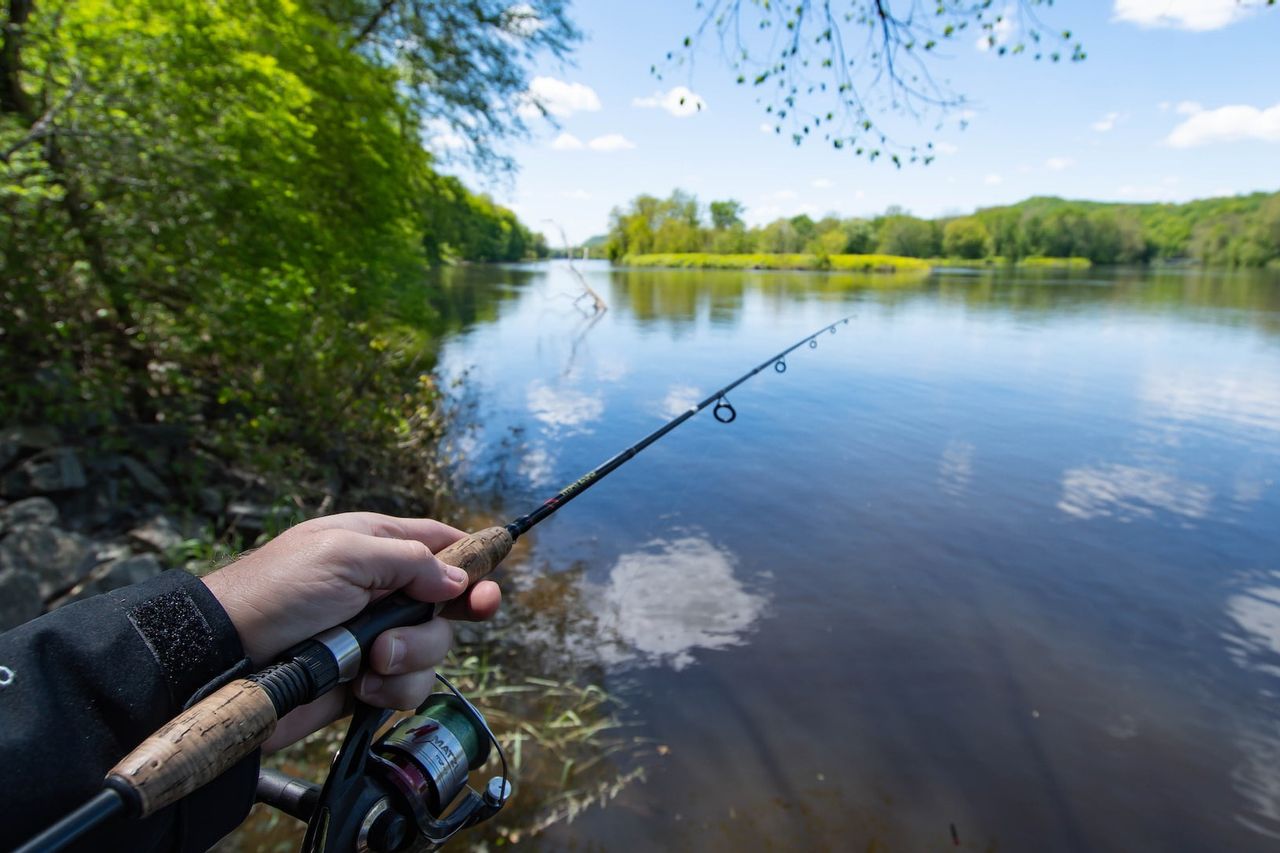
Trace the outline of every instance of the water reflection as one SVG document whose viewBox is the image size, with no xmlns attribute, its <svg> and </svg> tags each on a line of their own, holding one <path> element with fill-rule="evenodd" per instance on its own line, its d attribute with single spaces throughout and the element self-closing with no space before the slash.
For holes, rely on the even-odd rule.
<svg viewBox="0 0 1280 853">
<path fill-rule="evenodd" d="M 1157 509 L 1191 519 L 1203 519 L 1210 510 L 1214 493 L 1207 486 L 1179 479 L 1171 474 L 1149 468 L 1120 464 L 1107 464 L 1069 469 L 1063 474 L 1061 498 L 1057 505 L 1062 512 L 1080 519 L 1113 517 L 1121 521 L 1155 517 Z"/>
<path fill-rule="evenodd" d="M 611 305 L 631 315 L 642 327 L 659 323 L 679 334 L 688 333 L 703 316 L 717 325 L 737 325 L 752 305 L 763 299 L 771 310 L 780 311 L 793 304 L 863 298 L 889 307 L 920 300 L 922 293 L 944 302 L 958 302 L 971 309 L 1040 318 L 1086 311 L 1098 313 L 1120 307 L 1127 311 L 1185 315 L 1199 312 L 1203 319 L 1227 325 L 1251 325 L 1273 334 L 1280 333 L 1280 291 L 1269 274 L 1212 270 L 1116 270 L 1071 272 L 997 269 L 956 273 L 936 273 L 930 276 L 811 272 L 616 269 L 590 262 L 581 265 L 585 273 L 598 277 Z"/>
<path fill-rule="evenodd" d="M 733 555 L 701 538 L 687 537 L 668 542 L 655 542 L 638 551 L 622 555 L 612 569 L 602 595 L 601 625 L 615 643 L 603 650 L 605 659 L 613 664 L 634 660 L 651 665 L 664 665 L 680 671 L 694 661 L 693 652 L 700 649 L 722 649 L 739 644 L 765 607 L 765 597 L 747 592 L 734 574 Z"/>
<path fill-rule="evenodd" d="M 542 573 L 511 578 L 518 591 L 512 605 L 519 610 L 522 635 L 548 671 L 655 666 L 681 670 L 693 663 L 697 651 L 724 649 L 742 644 L 768 604 L 765 595 L 748 591 L 736 575 L 733 554 L 692 533 L 669 540 L 655 540 L 618 556 L 603 580 L 594 580 L 581 564 L 562 571 L 551 565 Z"/>
<path fill-rule="evenodd" d="M 1232 782 L 1247 809 L 1236 815 L 1239 821 L 1253 830 L 1272 838 L 1280 839 L 1280 721 L 1274 713 L 1280 697 L 1280 573 L 1271 573 L 1264 582 L 1246 589 L 1227 600 L 1226 611 L 1233 624 L 1224 637 L 1229 654 L 1243 668 L 1262 676 L 1265 680 L 1257 693 L 1262 714 L 1242 728 L 1236 740 L 1243 758 L 1232 771 Z"/>
<path fill-rule="evenodd" d="M 563 430 L 567 434 L 578 432 L 584 425 L 599 419 L 604 411 L 604 402 L 599 394 L 589 394 L 573 388 L 563 387 L 553 387 L 541 381 L 535 381 L 528 387 L 527 400 L 529 411 L 537 420 L 550 427 Z"/>
<path fill-rule="evenodd" d="M 704 396 L 697 387 L 686 384 L 676 384 L 671 386 L 661 404 L 660 415 L 667 418 L 673 418 L 683 413 L 696 405 Z"/>
<path fill-rule="evenodd" d="M 973 459 L 975 447 L 972 443 L 952 438 L 948 443 L 940 458 L 938 472 L 939 488 L 945 493 L 955 497 L 961 496 L 965 491 L 973 474 Z"/>
<path fill-rule="evenodd" d="M 1272 375 L 1241 375 L 1237 369 L 1228 374 L 1195 374 L 1182 371 L 1174 373 L 1165 372 L 1146 377 L 1139 392 L 1141 400 L 1167 417 L 1179 421 L 1225 421 L 1231 424 L 1248 428 L 1280 432 L 1280 378 Z"/>
<path fill-rule="evenodd" d="M 477 365 L 485 397 L 482 455 L 507 456 L 494 509 L 497 518 L 518 514 L 546 487 L 567 482 L 698 399 L 709 388 L 830 318 L 857 310 L 856 331 L 790 371 L 735 392 L 740 418 L 731 429 L 698 418 L 528 538 L 507 567 L 503 617 L 521 659 L 542 674 L 580 673 L 620 694 L 646 735 L 671 748 L 646 784 L 547 841 L 555 849 L 605 847 L 622 837 L 642 849 L 734 849 L 746 846 L 919 849 L 949 846 L 953 821 L 965 847 L 1019 850 L 1268 849 L 1280 828 L 1280 677 L 1279 554 L 1280 292 L 1277 281 L 1215 273 L 977 274 L 895 283 L 820 274 L 617 271 L 583 265 L 611 309 L 574 348 L 583 320 L 546 296 L 576 285 L 554 264 L 523 299 L 451 344 L 449 365 Z M 776 585 L 764 573 L 799 558 L 804 566 Z M 1239 584 L 1230 578 L 1240 564 L 1274 570 Z M 803 726 L 776 726 L 796 712 L 795 696 L 804 696 Z M 751 690 L 763 680 L 786 691 Z"/>
</svg>

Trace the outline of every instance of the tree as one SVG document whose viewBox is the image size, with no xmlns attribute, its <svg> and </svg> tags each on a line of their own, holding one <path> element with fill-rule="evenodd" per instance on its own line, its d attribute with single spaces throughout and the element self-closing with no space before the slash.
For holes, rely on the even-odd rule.
<svg viewBox="0 0 1280 853">
<path fill-rule="evenodd" d="M 878 251 L 887 254 L 924 258 L 938 256 L 940 242 L 938 230 L 934 223 L 904 214 L 894 214 L 882 218 L 878 224 Z"/>
<path fill-rule="evenodd" d="M 885 155 L 898 166 L 904 161 L 928 163 L 933 157 L 932 143 L 899 144 L 887 123 L 889 116 L 900 112 L 914 119 L 936 117 L 965 102 L 933 74 L 940 48 L 951 40 L 979 36 L 997 57 L 1027 55 L 1035 59 L 1082 61 L 1086 54 L 1070 30 L 1051 30 L 1037 16 L 1053 0 L 1016 0 L 1007 6 L 986 0 L 797 0 L 793 3 L 757 2 L 753 0 L 707 0 L 698 5 L 703 14 L 695 32 L 684 38 L 681 49 L 667 54 L 667 65 L 652 70 L 660 78 L 673 66 L 692 63 L 698 49 L 713 41 L 740 86 L 752 86 L 774 132 L 787 135 L 797 145 L 814 138 L 873 160 Z"/>
<path fill-rule="evenodd" d="M 421 380 L 431 315 L 421 283 L 430 261 L 469 252 L 492 258 L 518 257 L 530 247 L 529 233 L 512 214 L 436 173 L 419 134 L 427 102 L 405 86 L 402 67 L 368 50 L 340 14 L 360 4 L 312 6 L 276 0 L 250 0 L 230 6 L 190 0 L 11 1 L 0 13 L 0 242 L 0 402 L 8 417 L 105 429 L 123 421 L 158 420 L 199 431 L 205 445 L 284 450 L 263 455 L 303 470 L 298 460 L 375 470 L 364 454 L 391 453 L 430 411 L 434 393 Z M 496 38 L 492 25 L 476 21 L 481 44 Z M 452 49 L 459 63 L 468 37 L 460 32 Z M 412 466 L 382 468 L 393 478 L 408 476 Z M 472 64 L 473 76 L 500 72 Z"/>
<path fill-rule="evenodd" d="M 461 147 L 453 152 L 462 154 L 479 173 L 512 169 L 512 160 L 499 149 L 503 141 L 526 134 L 526 118 L 548 115 L 544 104 L 530 93 L 528 66 L 541 53 L 562 60 L 582 36 L 567 17 L 565 0 L 451 0 L 444 2 L 416 0 L 311 0 L 307 5 L 347 33 L 346 45 L 371 63 L 395 73 L 419 121 Z"/>
<path fill-rule="evenodd" d="M 741 203 L 735 200 L 726 200 L 722 201 L 712 201 L 709 206 L 713 229 L 718 231 L 728 229 L 736 225 L 742 225 L 741 216 L 745 209 Z"/>
<path fill-rule="evenodd" d="M 947 222 L 943 232 L 943 252 L 946 256 L 967 259 L 977 259 L 989 256 L 992 252 L 993 242 L 990 234 L 982 223 L 974 217 L 964 217 Z"/>
<path fill-rule="evenodd" d="M 645 254 L 655 252 L 683 252 L 698 251 L 703 241 L 697 198 L 681 190 L 675 190 L 666 200 L 646 195 L 636 197 L 626 209 L 615 208 L 610 214 L 610 226 L 606 251 L 611 260 L 617 260 L 631 254 Z"/>
</svg>

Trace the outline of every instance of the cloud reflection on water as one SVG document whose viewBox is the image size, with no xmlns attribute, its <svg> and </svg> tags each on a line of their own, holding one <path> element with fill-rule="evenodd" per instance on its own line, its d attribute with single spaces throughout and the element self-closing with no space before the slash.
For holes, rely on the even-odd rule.
<svg viewBox="0 0 1280 853">
<path fill-rule="evenodd" d="M 1280 432 L 1280 381 L 1269 375 L 1256 375 L 1243 378 L 1238 375 L 1198 375 L 1182 373 L 1171 373 L 1145 377 L 1139 390 L 1141 400 L 1167 417 L 1180 421 L 1226 421 L 1236 426 Z"/>
<path fill-rule="evenodd" d="M 1267 681 L 1259 692 L 1258 715 L 1243 725 L 1237 736 L 1237 745 L 1244 758 L 1232 770 L 1232 785 L 1245 803 L 1247 811 L 1236 815 L 1237 821 L 1270 838 L 1280 839 L 1280 714 L 1277 710 L 1277 701 L 1280 697 L 1280 626 L 1280 574 L 1273 574 L 1266 579 L 1270 582 L 1251 587 L 1227 600 L 1226 611 L 1234 624 L 1223 636 L 1229 654 L 1241 667 L 1259 674 Z"/>
<path fill-rule="evenodd" d="M 529 575 L 518 574 L 510 580 L 517 589 L 512 611 L 518 611 L 523 643 L 544 660 L 543 666 L 554 669 L 643 666 L 683 669 L 694 663 L 696 650 L 723 649 L 742 644 L 767 605 L 768 596 L 748 591 L 734 573 L 736 562 L 731 553 L 691 533 L 671 540 L 655 540 L 616 557 L 604 580 L 592 580 L 581 563 L 566 570 Z"/>
<path fill-rule="evenodd" d="M 574 428 L 598 420 L 603 413 L 604 405 L 602 398 L 597 394 L 588 394 L 572 388 L 554 388 L 540 381 L 536 381 L 530 384 L 527 395 L 528 408 L 536 419 L 549 426 L 557 428 Z"/>
<path fill-rule="evenodd" d="M 1122 521 L 1154 517 L 1157 509 L 1192 519 L 1202 519 L 1210 512 L 1213 496 L 1212 490 L 1201 484 L 1183 480 L 1164 472 L 1136 466 L 1117 464 L 1106 464 L 1069 469 L 1063 474 L 1062 495 L 1057 505 L 1063 513 L 1082 519 L 1114 517 Z"/>
<path fill-rule="evenodd" d="M 965 492 L 972 478 L 975 447 L 972 443 L 952 438 L 947 444 L 940 458 L 938 474 L 939 486 L 942 491 L 954 497 L 959 497 Z"/>
<path fill-rule="evenodd" d="M 604 653 L 609 662 L 619 663 L 634 659 L 650 665 L 664 665 L 680 671 L 693 662 L 694 649 L 719 649 L 738 645 L 764 610 L 766 597 L 748 592 L 734 575 L 734 561 L 730 553 L 701 538 L 687 537 L 668 542 L 652 543 L 646 549 L 622 555 L 614 565 L 603 593 L 602 625 L 617 643 Z"/>
<path fill-rule="evenodd" d="M 696 405 L 702 399 L 703 395 L 697 387 L 686 384 L 675 384 L 669 388 L 666 397 L 662 400 L 661 411 L 662 416 L 669 418 L 677 417 Z"/>
</svg>

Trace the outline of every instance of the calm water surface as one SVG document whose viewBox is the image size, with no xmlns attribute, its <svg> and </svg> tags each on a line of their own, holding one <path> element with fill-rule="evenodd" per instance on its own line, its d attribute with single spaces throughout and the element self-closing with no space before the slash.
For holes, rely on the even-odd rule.
<svg viewBox="0 0 1280 853">
<path fill-rule="evenodd" d="M 589 671 L 628 705 L 624 715 L 667 754 L 644 759 L 647 781 L 627 787 L 614 802 L 528 842 L 539 849 L 954 849 L 992 850 L 1276 850 L 1280 828 L 1280 279 L 1204 273 L 1043 275 L 941 273 L 914 285 L 886 287 L 872 279 L 820 274 L 621 271 L 590 263 L 578 265 L 610 310 L 594 324 L 571 304 L 580 287 L 564 264 L 472 272 L 492 297 L 489 315 L 446 341 L 442 370 L 470 377 L 483 427 L 462 438 L 469 482 L 505 516 L 520 513 L 771 353 L 846 313 L 851 323 L 730 394 L 739 418 L 729 426 L 701 414 L 536 530 L 503 579 L 548 670 Z"/>
</svg>

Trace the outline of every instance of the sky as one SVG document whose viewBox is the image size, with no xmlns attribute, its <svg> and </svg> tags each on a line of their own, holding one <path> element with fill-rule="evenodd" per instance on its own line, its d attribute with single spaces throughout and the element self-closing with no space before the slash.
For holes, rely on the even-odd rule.
<svg viewBox="0 0 1280 853">
<path fill-rule="evenodd" d="M 963 106 L 918 122 L 908 116 L 890 116 L 896 139 L 934 145 L 938 155 L 932 164 L 895 167 L 885 159 L 873 162 L 815 140 L 798 147 L 773 132 L 751 86 L 742 87 L 712 44 L 699 51 L 691 66 L 669 70 L 660 81 L 650 72 L 701 20 L 693 0 L 577 0 L 569 14 L 586 35 L 568 63 L 546 61 L 532 67 L 530 92 L 552 115 L 531 117 L 532 137 L 507 148 L 519 168 L 512 178 L 478 175 L 459 163 L 451 169 L 516 212 L 525 223 L 559 245 L 561 229 L 572 244 L 607 231 L 609 212 L 642 193 L 664 196 L 677 187 L 692 193 L 702 202 L 730 198 L 743 202 L 749 225 L 798 214 L 870 216 L 894 204 L 920 216 L 951 215 L 1040 195 L 1112 201 L 1175 201 L 1280 188 L 1280 7 L 1262 8 L 1259 0 L 1086 0 L 1057 3 L 1038 14 L 1048 30 L 1071 29 L 1089 55 L 1085 62 L 1055 64 L 1023 57 L 999 57 L 973 33 L 947 43 L 932 72 L 967 100 Z M 448 156 L 448 135 L 430 138 L 429 145 Z M 1017 22 L 1002 27 L 1001 37 L 1015 39 Z"/>
</svg>

